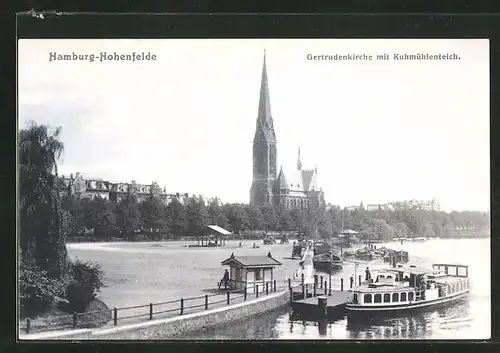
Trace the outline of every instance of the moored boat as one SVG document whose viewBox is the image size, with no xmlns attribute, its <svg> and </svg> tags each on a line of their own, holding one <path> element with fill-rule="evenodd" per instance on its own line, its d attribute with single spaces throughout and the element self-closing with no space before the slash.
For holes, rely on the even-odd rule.
<svg viewBox="0 0 500 353">
<path fill-rule="evenodd" d="M 451 302 L 466 297 L 470 291 L 471 285 L 468 275 L 468 266 L 452 264 L 434 264 L 432 270 L 419 269 L 414 266 L 406 267 L 400 265 L 396 268 L 378 270 L 373 279 L 364 283 L 352 289 L 352 299 L 347 305 L 348 314 L 363 313 L 375 313 L 388 312 L 428 307 Z"/>
<path fill-rule="evenodd" d="M 313 257 L 313 267 L 317 270 L 328 273 L 334 272 L 342 269 L 342 265 L 343 263 L 340 252 L 331 251 L 328 253 L 318 254 Z"/>
</svg>

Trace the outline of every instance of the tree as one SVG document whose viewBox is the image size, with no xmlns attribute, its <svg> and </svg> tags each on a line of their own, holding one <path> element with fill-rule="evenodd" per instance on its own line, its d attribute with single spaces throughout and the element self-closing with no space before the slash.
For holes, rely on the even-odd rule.
<svg viewBox="0 0 500 353">
<path fill-rule="evenodd" d="M 278 230 L 279 222 L 274 208 L 266 205 L 265 205 L 260 208 L 260 211 L 263 217 L 263 226 L 264 230 L 272 231 L 277 230 Z"/>
<path fill-rule="evenodd" d="M 139 206 L 138 201 L 136 196 L 132 194 L 126 196 L 118 205 L 117 210 L 117 224 L 120 231 L 126 238 L 133 238 L 137 232 L 141 229 L 141 216 L 139 210 Z"/>
<path fill-rule="evenodd" d="M 279 205 L 276 209 L 276 215 L 278 222 L 278 229 L 281 231 L 290 231 L 294 229 L 295 228 L 295 224 L 292 217 L 291 216 L 290 211 L 285 208 Z"/>
<path fill-rule="evenodd" d="M 296 229 L 301 232 L 306 232 L 308 229 L 308 225 L 306 212 L 304 210 L 296 209 L 292 209 L 290 212 L 291 218 L 293 219 L 295 226 Z"/>
<path fill-rule="evenodd" d="M 248 229 L 248 218 L 245 206 L 240 204 L 225 204 L 223 208 L 224 208 L 224 212 L 228 220 L 229 226 L 234 234 L 240 234 L 241 231 Z"/>
<path fill-rule="evenodd" d="M 144 201 L 140 203 L 139 210 L 141 215 L 142 221 L 142 226 L 146 232 L 157 233 L 163 233 L 168 232 L 167 217 L 166 207 L 163 203 L 158 197 L 154 196 L 150 196 Z"/>
<path fill-rule="evenodd" d="M 167 224 L 170 230 L 177 236 L 183 235 L 187 228 L 187 220 L 186 207 L 178 200 L 175 197 L 167 206 L 166 208 Z"/>
<path fill-rule="evenodd" d="M 393 228 L 388 225 L 384 219 L 372 219 L 369 223 L 368 227 L 365 232 L 368 236 L 368 240 L 385 240 L 383 241 L 391 240 L 394 236 L 394 232 Z"/>
<path fill-rule="evenodd" d="M 403 238 L 407 238 L 412 236 L 411 231 L 406 224 L 407 223 L 402 222 L 398 222 L 393 225 L 394 232 L 394 237 Z"/>
<path fill-rule="evenodd" d="M 193 236 L 201 236 L 205 228 L 208 224 L 209 220 L 209 216 L 204 204 L 203 200 L 199 200 L 195 198 L 191 198 L 186 206 L 187 228 L 189 234 Z"/>
<path fill-rule="evenodd" d="M 264 218 L 263 217 L 260 209 L 259 208 L 252 205 L 248 205 L 246 208 L 246 212 L 248 219 L 248 228 L 254 231 L 258 231 L 263 229 Z"/>
<path fill-rule="evenodd" d="M 223 228 L 227 228 L 228 226 L 228 220 L 226 216 L 218 198 L 213 198 L 209 200 L 207 212 L 208 212 L 209 222 L 210 224 L 217 225 Z"/>
<path fill-rule="evenodd" d="M 19 136 L 19 195 L 20 217 L 20 243 L 22 260 L 26 262 L 32 262 L 42 270 L 46 271 L 49 277 L 58 278 L 67 273 L 69 260 L 67 254 L 61 216 L 61 202 L 60 195 L 62 191 L 58 183 L 57 166 L 57 160 L 62 154 L 64 150 L 64 145 L 59 139 L 61 128 L 51 129 L 44 125 L 37 125 L 32 122 L 27 128 L 20 131 Z"/>
</svg>

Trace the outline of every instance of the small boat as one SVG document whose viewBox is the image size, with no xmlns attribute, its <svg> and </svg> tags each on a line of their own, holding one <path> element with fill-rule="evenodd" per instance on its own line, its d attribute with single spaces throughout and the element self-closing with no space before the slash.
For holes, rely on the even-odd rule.
<svg viewBox="0 0 500 353">
<path fill-rule="evenodd" d="M 334 272 L 342 269 L 343 261 L 342 261 L 340 253 L 335 254 L 333 250 L 332 252 L 320 254 L 313 257 L 313 266 L 316 270 L 328 273 Z"/>
<path fill-rule="evenodd" d="M 363 248 L 356 250 L 355 255 L 358 258 L 362 260 L 372 260 L 373 258 L 373 251 L 370 249 L 366 247 L 364 248 Z"/>
<path fill-rule="evenodd" d="M 468 276 L 468 266 L 452 264 L 434 264 L 432 270 L 417 269 L 416 266 L 404 267 L 400 265 L 396 268 L 376 271 L 375 281 L 371 280 L 352 289 L 352 299 L 347 305 L 348 314 L 371 313 L 371 314 L 398 311 L 419 308 L 428 308 L 462 299 L 468 296 L 471 286 Z"/>
</svg>

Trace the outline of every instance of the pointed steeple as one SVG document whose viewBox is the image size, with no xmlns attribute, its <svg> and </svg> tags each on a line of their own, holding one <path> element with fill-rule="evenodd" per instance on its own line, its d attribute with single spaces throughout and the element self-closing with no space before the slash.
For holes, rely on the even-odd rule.
<svg viewBox="0 0 500 353">
<path fill-rule="evenodd" d="M 259 120 L 264 121 L 272 120 L 271 114 L 270 101 L 268 81 L 267 72 L 266 57 L 266 53 L 264 49 L 263 64 L 261 82 L 260 96 L 259 107 Z"/>
<path fill-rule="evenodd" d="M 266 53 L 264 49 L 263 65 L 262 70 L 261 83 L 258 114 L 257 125 L 257 129 L 262 128 L 264 137 L 267 140 L 275 141 L 276 140 L 271 112 L 268 78 L 267 74 Z"/>
<path fill-rule="evenodd" d="M 301 170 L 302 168 L 300 153 L 300 145 L 299 143 L 298 152 L 297 168 L 297 170 Z"/>
</svg>

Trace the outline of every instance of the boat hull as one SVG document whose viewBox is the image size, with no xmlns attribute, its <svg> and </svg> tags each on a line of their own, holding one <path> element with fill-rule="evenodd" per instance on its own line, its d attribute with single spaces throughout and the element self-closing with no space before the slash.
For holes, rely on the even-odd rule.
<svg viewBox="0 0 500 353">
<path fill-rule="evenodd" d="M 379 313 L 388 313 L 412 310 L 416 309 L 425 308 L 432 308 L 432 307 L 450 303 L 466 298 L 471 290 L 468 290 L 463 292 L 452 295 L 442 298 L 414 303 L 409 303 L 389 305 L 378 305 L 380 306 L 371 305 L 361 306 L 349 304 L 348 303 L 346 308 L 348 314 Z"/>
</svg>

